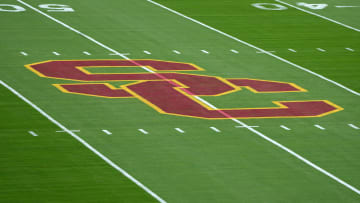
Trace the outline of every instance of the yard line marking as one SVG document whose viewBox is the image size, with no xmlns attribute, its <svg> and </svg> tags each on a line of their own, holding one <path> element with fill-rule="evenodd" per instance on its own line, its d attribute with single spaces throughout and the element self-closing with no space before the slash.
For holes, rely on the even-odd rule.
<svg viewBox="0 0 360 203">
<path fill-rule="evenodd" d="M 249 128 L 250 127 L 251 128 L 255 128 L 260 126 L 251 126 L 245 125 L 247 126 L 240 125 L 242 126 L 235 126 L 235 128 Z"/>
<path fill-rule="evenodd" d="M 354 52 L 356 50 L 349 48 L 344 48 L 347 50 Z"/>
<path fill-rule="evenodd" d="M 321 48 L 316 48 L 317 50 L 322 52 L 326 52 L 327 51 Z"/>
<path fill-rule="evenodd" d="M 182 129 L 178 128 L 175 128 L 175 130 L 181 133 L 185 133 Z"/>
<path fill-rule="evenodd" d="M 84 140 L 78 136 L 56 120 L 49 115 L 40 108 L 33 103 L 18 92 L 14 89 L 1 80 L 0 79 L 0 84 L 7 88 L 9 90 L 14 94 L 17 96 L 36 110 L 50 121 L 66 132 L 98 156 L 115 169 L 121 173 L 145 191 L 147 192 L 155 198 L 160 202 L 162 203 L 166 203 L 165 201 L 158 196 L 132 176 L 123 169 L 113 162 L 108 158 L 93 147 Z M 27 5 L 29 4 L 25 4 L 23 5 Z"/>
<path fill-rule="evenodd" d="M 215 127 L 211 127 L 209 128 L 216 132 L 222 132 L 220 130 Z"/>
<path fill-rule="evenodd" d="M 27 53 L 22 51 L 23 52 L 20 52 L 22 55 L 27 56 L 29 55 Z"/>
<path fill-rule="evenodd" d="M 61 55 L 57 52 L 52 52 L 53 54 L 58 56 Z"/>
<path fill-rule="evenodd" d="M 284 129 L 290 131 L 288 130 L 292 130 L 291 129 L 283 125 L 280 125 L 280 127 Z"/>
<path fill-rule="evenodd" d="M 150 134 L 148 132 L 143 129 L 137 129 L 144 134 Z"/>
<path fill-rule="evenodd" d="M 355 124 L 348 124 L 349 126 L 357 130 L 359 130 L 360 128 L 359 127 L 354 125 Z"/>
<path fill-rule="evenodd" d="M 230 51 L 237 54 L 240 53 L 236 50 L 232 49 Z"/>
<path fill-rule="evenodd" d="M 70 130 L 68 131 L 75 132 L 80 132 L 80 130 Z M 58 132 L 68 132 L 63 130 L 62 130 L 60 131 L 55 131 Z"/>
<path fill-rule="evenodd" d="M 332 22 L 345 27 L 356 31 L 359 32 L 360 32 L 360 29 L 355 28 L 348 25 L 344 24 L 340 22 L 329 18 L 312 12 L 298 7 L 288 3 L 284 2 L 280 0 L 275 0 L 275 1 L 286 5 L 290 7 L 292 7 L 298 10 L 305 12 L 309 14 L 314 15 L 316 16 Z"/>
<path fill-rule="evenodd" d="M 90 55 L 92 54 L 86 51 L 82 52 L 86 55 Z"/>
<path fill-rule="evenodd" d="M 322 130 L 325 130 L 325 128 L 321 126 L 316 124 L 317 125 L 313 125 L 316 127 Z"/>
<path fill-rule="evenodd" d="M 273 53 L 277 51 L 268 51 L 262 50 L 260 51 L 255 52 L 260 54 L 264 53 Z"/>
<path fill-rule="evenodd" d="M 189 17 L 176 11 L 171 9 L 151 0 L 146 0 L 149 2 L 162 8 L 180 16 L 200 25 L 201 25 L 209 29 L 225 36 L 243 44 L 253 48 L 259 51 L 261 51 L 268 55 L 269 55 L 277 59 L 295 67 L 311 74 L 329 82 L 352 93 L 360 97 L 360 93 L 357 92 L 343 85 L 325 77 L 321 75 L 303 67 L 287 60 L 264 50 L 251 44 L 246 42 L 226 33 L 214 28 L 199 21 Z"/>
<path fill-rule="evenodd" d="M 202 50 L 200 51 L 206 54 L 209 54 L 209 52 L 205 50 Z"/>
<path fill-rule="evenodd" d="M 173 52 L 177 54 L 181 54 L 182 53 L 176 50 L 173 50 Z"/>
<path fill-rule="evenodd" d="M 111 135 L 112 133 L 110 131 L 103 129 L 102 131 L 108 135 Z"/>
<path fill-rule="evenodd" d="M 130 55 L 130 53 L 120 53 L 116 52 L 118 53 L 109 53 L 109 55 L 113 55 L 122 56 Z"/>
<path fill-rule="evenodd" d="M 151 52 L 144 50 L 143 52 L 146 54 L 151 55 Z"/>
<path fill-rule="evenodd" d="M 347 183 L 330 173 L 313 163 L 293 151 L 261 133 L 243 122 L 233 118 L 231 120 L 245 127 L 250 131 L 292 155 L 306 164 L 319 171 L 332 179 L 348 188 L 356 193 L 360 195 L 360 190 Z M 0 80 L 0 83 L 9 89 L 10 88 L 14 91 L 14 94 L 19 95 L 20 98 L 24 98 L 23 100 L 27 102 L 41 113 L 45 113 L 43 115 L 52 120 L 60 127 L 67 131 L 71 135 L 86 144 L 86 146 L 99 156 L 105 161 L 115 168 L 135 183 L 140 187 L 147 192 L 161 203 L 167 203 L 163 199 L 149 189 L 107 158 L 88 144 L 83 140 L 75 134 L 71 132 L 59 123 L 53 119 L 40 109 L 13 89 L 6 84 Z M 106 49 L 114 53 L 119 53 L 119 56 L 130 61 L 132 60 L 125 56 L 85 34 L 58 20 L 45 13 L 34 7 L 26 3 L 21 0 L 16 0 L 19 2 L 33 10 L 58 23 L 63 26 Z M 213 28 L 203 24 L 205 26 L 233 39 L 245 44 L 258 50 L 263 50 L 254 46 Z M 301 69 L 308 70 L 270 53 L 267 54 Z M 193 97 L 215 109 L 218 109 L 198 96 Z M 312 73 L 318 76 L 326 79 L 337 85 L 342 88 L 346 89 L 346 87 L 339 84 L 322 76 L 310 71 Z M 143 66 L 142 67 L 143 69 L 153 73 L 155 72 Z M 347 90 L 355 94 L 360 95 L 360 94 L 354 91 L 347 88 Z M 154 2 L 150 0 L 147 1 L 166 8 L 160 4 Z M 199 22 L 187 17 L 187 18 L 199 23 Z M 173 12 L 177 12 L 170 9 Z M 181 15 L 183 14 L 177 13 Z"/>
<path fill-rule="evenodd" d="M 287 49 L 292 52 L 298 52 L 296 50 L 292 49 Z"/>
<path fill-rule="evenodd" d="M 34 136 L 38 136 L 35 132 L 31 131 L 28 131 L 28 133 Z"/>
</svg>

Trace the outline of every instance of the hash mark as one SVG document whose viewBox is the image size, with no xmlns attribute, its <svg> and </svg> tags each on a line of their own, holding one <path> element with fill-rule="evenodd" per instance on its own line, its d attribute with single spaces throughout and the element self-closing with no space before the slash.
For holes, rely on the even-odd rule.
<svg viewBox="0 0 360 203">
<path fill-rule="evenodd" d="M 205 50 L 202 50 L 200 51 L 206 54 L 209 54 L 209 52 Z"/>
<path fill-rule="evenodd" d="M 83 53 L 86 55 L 91 55 L 91 53 L 84 51 Z"/>
<path fill-rule="evenodd" d="M 150 134 L 148 132 L 143 129 L 137 129 L 144 134 Z"/>
<path fill-rule="evenodd" d="M 291 130 L 291 129 L 283 125 L 280 125 L 280 127 L 286 130 Z"/>
<path fill-rule="evenodd" d="M 102 131 L 108 135 L 111 135 L 112 133 L 110 131 L 103 129 Z"/>
<path fill-rule="evenodd" d="M 236 50 L 232 49 L 230 51 L 237 54 L 240 53 Z"/>
<path fill-rule="evenodd" d="M 348 124 L 349 126 L 357 130 L 359 130 L 360 128 L 359 127 L 354 125 L 355 124 Z"/>
<path fill-rule="evenodd" d="M 61 55 L 57 52 L 52 52 L 53 54 L 58 56 Z"/>
<path fill-rule="evenodd" d="M 325 130 L 325 128 L 319 125 L 313 125 L 316 127 L 322 130 Z"/>
<path fill-rule="evenodd" d="M 220 130 L 214 127 L 210 127 L 210 129 L 214 130 L 216 132 L 222 132 Z"/>
<path fill-rule="evenodd" d="M 322 52 L 326 52 L 326 50 L 320 48 L 316 48 L 317 50 Z"/>
<path fill-rule="evenodd" d="M 177 54 L 181 54 L 182 53 L 176 50 L 173 50 L 173 52 Z"/>
<path fill-rule="evenodd" d="M 151 52 L 144 50 L 144 53 L 150 55 L 151 55 Z"/>
<path fill-rule="evenodd" d="M 287 49 L 292 52 L 298 52 L 296 50 L 292 49 Z"/>
<path fill-rule="evenodd" d="M 354 52 L 356 50 L 349 48 L 344 48 L 349 51 Z"/>
<path fill-rule="evenodd" d="M 178 128 L 175 128 L 175 130 L 181 133 L 185 133 L 182 129 Z"/>
<path fill-rule="evenodd" d="M 34 136 L 38 136 L 35 132 L 31 131 L 27 131 L 30 132 L 28 133 Z"/>
<path fill-rule="evenodd" d="M 26 56 L 29 55 L 27 53 L 22 51 L 23 52 L 19 52 L 23 55 Z"/>
</svg>

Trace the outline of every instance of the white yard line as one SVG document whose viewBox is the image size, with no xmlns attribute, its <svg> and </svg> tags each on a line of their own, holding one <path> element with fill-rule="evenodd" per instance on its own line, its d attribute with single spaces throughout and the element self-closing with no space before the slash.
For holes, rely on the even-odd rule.
<svg viewBox="0 0 360 203">
<path fill-rule="evenodd" d="M 360 128 L 359 127 L 354 125 L 355 124 L 348 124 L 349 126 L 357 130 L 359 130 Z"/>
<path fill-rule="evenodd" d="M 80 130 L 70 130 L 68 131 L 75 132 L 80 132 Z M 55 131 L 58 132 L 67 132 L 63 130 L 58 130 L 60 131 Z"/>
<path fill-rule="evenodd" d="M 20 52 L 22 55 L 27 56 L 29 55 L 27 53 L 22 51 L 23 52 Z"/>
<path fill-rule="evenodd" d="M 247 125 L 243 122 L 236 119 L 230 119 L 237 123 L 271 143 L 292 155 L 303 162 L 348 188 L 360 195 L 360 190 L 352 186 L 330 173 L 311 162 L 298 154 L 258 131 L 251 127 Z M 111 161 L 75 134 L 69 130 L 53 119 L 40 109 L 25 98 L 13 90 L 15 94 L 19 95 L 20 98 L 24 98 L 23 100 L 28 102 L 36 109 L 45 116 L 50 120 L 55 123 L 61 128 L 66 131 L 71 135 L 82 143 L 108 163 L 135 183 L 155 198 L 161 203 L 165 203 L 165 201 L 141 183 L 131 176 L 125 171 Z M 26 3 L 21 0 L 16 0 L 20 3 L 41 14 L 65 27 L 71 30 L 89 40 L 110 51 L 114 53 L 118 53 L 123 59 L 131 60 L 125 56 L 105 45 L 83 33 L 60 21 L 54 18 L 34 7 Z M 265 51 L 263 50 L 220 31 L 216 30 L 216 31 L 245 44 L 254 48 L 260 51 Z M 283 61 L 293 65 L 296 67 L 303 68 L 277 56 L 270 53 L 266 53 Z M 198 96 L 193 96 L 200 101 L 207 104 L 213 108 L 218 109 Z M 155 72 L 145 67 L 141 67 L 149 72 Z M 165 7 L 150 0 L 148 1 L 161 6 L 169 10 L 169 9 Z M 211 27 L 204 24 L 204 26 L 214 30 L 215 29 Z M 187 18 L 199 23 L 199 22 L 187 17 Z M 170 10 L 179 14 L 183 15 L 175 11 Z M 7 85 L 1 81 L 4 86 Z M 359 93 L 356 94 L 360 95 Z"/>
<path fill-rule="evenodd" d="M 265 51 L 257 51 L 256 53 L 262 54 L 265 53 L 265 54 L 268 53 L 275 53 L 277 51 L 267 51 L 263 50 Z"/>
<path fill-rule="evenodd" d="M 216 132 L 222 132 L 220 130 L 215 127 L 211 127 L 209 128 Z"/>
<path fill-rule="evenodd" d="M 291 129 L 283 125 L 279 126 L 284 129 L 290 131 L 288 130 L 292 130 Z"/>
<path fill-rule="evenodd" d="M 316 124 L 315 126 L 314 124 L 315 127 L 321 129 L 321 130 L 325 130 L 325 128 L 321 126 Z"/>
<path fill-rule="evenodd" d="M 151 0 L 146 0 L 149 2 L 173 13 L 205 27 L 220 34 L 232 39 L 245 45 L 255 49 L 273 57 L 288 64 L 300 69 L 320 78 L 329 82 L 354 94 L 360 97 L 360 93 L 350 89 L 343 85 L 325 77 L 312 71 L 301 66 L 291 62 L 285 59 L 273 54 L 253 45 L 221 31 L 203 23 L 199 21 L 189 17 L 176 11 L 171 9 Z"/>
<path fill-rule="evenodd" d="M 182 129 L 178 128 L 175 128 L 175 130 L 181 133 L 185 133 Z"/>
<path fill-rule="evenodd" d="M 149 134 L 146 130 L 142 129 L 137 129 L 144 134 Z"/>
<path fill-rule="evenodd" d="M 38 136 L 35 132 L 31 131 L 29 131 L 27 132 L 33 136 Z"/>
<path fill-rule="evenodd" d="M 360 29 L 355 28 L 353 27 L 340 22 L 329 18 L 318 14 L 304 9 L 298 7 L 288 3 L 284 2 L 280 0 L 275 0 L 275 1 L 286 5 L 290 7 L 292 7 L 296 9 L 307 13 L 324 19 L 332 22 L 345 27 L 351 29 L 355 31 L 360 32 Z"/>
<path fill-rule="evenodd" d="M 101 130 L 106 134 L 108 135 L 112 135 L 113 134 L 109 131 L 105 129 Z"/>
</svg>

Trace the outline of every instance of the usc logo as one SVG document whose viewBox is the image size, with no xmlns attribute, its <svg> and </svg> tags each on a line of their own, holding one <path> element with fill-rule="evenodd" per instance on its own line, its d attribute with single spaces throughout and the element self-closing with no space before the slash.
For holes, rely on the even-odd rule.
<svg viewBox="0 0 360 203">
<path fill-rule="evenodd" d="M 27 68 L 42 77 L 85 82 L 87 83 L 65 84 L 54 84 L 61 92 L 109 98 L 135 98 L 140 100 L 148 105 L 160 113 L 180 116 L 193 117 L 205 119 L 225 119 L 238 118 L 242 119 L 251 118 L 276 118 L 319 117 L 343 110 L 342 108 L 326 100 L 304 101 L 272 101 L 278 107 L 250 108 L 220 109 L 214 109 L 194 97 L 199 96 L 219 96 L 233 92 L 240 91 L 242 87 L 246 88 L 255 93 L 307 92 L 307 91 L 292 83 L 252 79 L 237 78 L 233 79 L 225 79 L 220 77 L 183 73 L 179 71 L 201 71 L 202 69 L 193 64 L 177 62 L 154 60 L 70 60 L 60 61 L 48 61 L 26 65 Z M 146 67 L 152 71 L 144 73 L 90 73 L 87 69 L 95 67 L 99 68 L 108 67 Z M 118 88 L 108 83 L 116 81 L 129 81 L 129 83 Z"/>
</svg>

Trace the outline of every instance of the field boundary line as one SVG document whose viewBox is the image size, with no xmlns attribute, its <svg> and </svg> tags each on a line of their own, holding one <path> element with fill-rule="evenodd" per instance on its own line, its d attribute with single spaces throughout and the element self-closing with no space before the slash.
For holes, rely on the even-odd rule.
<svg viewBox="0 0 360 203">
<path fill-rule="evenodd" d="M 166 203 L 166 201 L 165 201 L 136 179 L 128 173 L 123 169 L 113 162 L 108 158 L 93 147 L 84 140 L 78 136 L 73 132 L 67 128 L 37 106 L 14 89 L 1 80 L 0 79 L 0 84 L 2 85 L 32 107 L 42 115 L 48 119 L 50 121 L 77 140 L 87 148 L 111 166 L 118 171 L 123 175 L 129 179 L 134 183 L 160 202 L 162 203 Z"/>
<path fill-rule="evenodd" d="M 280 0 L 275 0 L 276 2 L 284 4 L 288 6 L 296 9 L 307 13 L 324 19 L 332 22 L 347 28 L 351 29 L 355 31 L 360 32 L 360 29 L 358 29 L 353 27 L 340 22 L 329 18 L 313 12 L 303 9 L 286 2 L 284 2 Z"/>
<path fill-rule="evenodd" d="M 308 160 L 286 147 L 266 136 L 252 127 L 247 125 L 245 123 L 234 118 L 231 118 L 231 120 L 239 124 L 266 140 L 278 147 L 289 153 L 300 160 L 322 173 L 326 175 L 334 180 L 360 195 L 360 191 L 354 187 L 345 182 L 323 169 Z M 92 41 L 104 48 L 116 53 L 123 58 L 127 60 L 132 61 L 132 60 L 120 53 L 116 51 L 83 33 L 48 15 L 26 3 L 20 0 L 17 1 L 39 13 L 45 16 L 58 23 L 71 30 Z M 129 177 L 133 178 L 139 185 L 141 187 L 155 198 L 162 203 L 166 203 L 166 202 L 131 176 L 129 174 Z M 197 96 L 195 96 L 198 100 L 206 104 L 216 110 L 223 112 L 216 107 L 203 99 Z M 67 129 L 59 123 L 63 127 L 62 129 L 67 132 L 71 135 L 75 135 L 77 138 L 82 139 L 77 136 L 72 132 Z M 145 67 L 141 67 L 149 72 L 155 72 Z M 256 49 L 264 51 L 264 50 L 256 47 Z M 119 166 L 118 168 L 123 171 Z M 254 47 L 256 46 L 250 45 Z M 116 166 L 118 165 L 113 164 Z"/>
<path fill-rule="evenodd" d="M 203 26 L 209 29 L 225 36 L 243 44 L 255 49 L 266 54 L 286 63 L 311 74 L 329 82 L 354 94 L 360 97 L 360 93 L 353 90 L 337 82 L 332 80 L 301 66 L 287 60 L 274 54 L 269 52 L 249 43 L 239 39 L 235 37 L 217 29 L 203 23 L 199 21 L 189 17 L 172 9 L 171 9 L 151 0 L 146 0 L 149 2 L 160 7 L 180 16 L 185 18 L 193 22 Z"/>
</svg>

